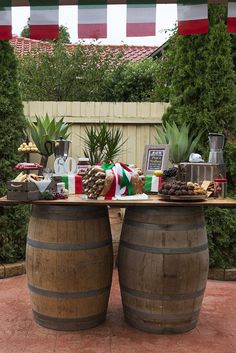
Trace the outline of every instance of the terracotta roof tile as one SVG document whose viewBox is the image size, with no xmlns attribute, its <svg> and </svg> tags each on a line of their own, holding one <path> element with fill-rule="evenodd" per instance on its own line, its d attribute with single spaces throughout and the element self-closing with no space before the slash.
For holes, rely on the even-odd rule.
<svg viewBox="0 0 236 353">
<path fill-rule="evenodd" d="M 32 50 L 37 52 L 47 52 L 52 53 L 52 44 L 48 42 L 30 39 L 28 38 L 14 36 L 10 42 L 14 48 L 17 55 L 22 57 L 23 56 L 30 53 Z M 103 48 L 108 51 L 111 51 L 118 54 L 120 51 L 124 51 L 124 60 L 128 60 L 134 62 L 144 59 L 150 56 L 157 48 L 153 46 L 135 46 L 121 45 L 117 46 L 113 45 L 102 45 Z M 72 51 L 76 46 L 76 44 L 65 44 L 69 51 Z M 81 44 L 87 47 L 92 47 L 90 45 Z"/>
</svg>

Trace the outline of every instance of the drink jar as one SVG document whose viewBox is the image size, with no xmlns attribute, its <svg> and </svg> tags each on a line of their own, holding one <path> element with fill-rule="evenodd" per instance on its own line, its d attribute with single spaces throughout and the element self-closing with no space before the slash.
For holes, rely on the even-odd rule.
<svg viewBox="0 0 236 353">
<path fill-rule="evenodd" d="M 77 174 L 83 177 L 86 173 L 87 171 L 91 166 L 89 160 L 89 158 L 79 158 L 78 161 L 77 170 Z"/>
<path fill-rule="evenodd" d="M 218 178 L 214 180 L 214 194 L 215 198 L 219 198 L 222 199 L 226 198 L 227 194 L 227 179 L 219 178 Z"/>
</svg>

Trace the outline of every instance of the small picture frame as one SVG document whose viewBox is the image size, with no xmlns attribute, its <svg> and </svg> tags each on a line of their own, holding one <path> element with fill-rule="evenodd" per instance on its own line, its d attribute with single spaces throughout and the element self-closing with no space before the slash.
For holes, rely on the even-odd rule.
<svg viewBox="0 0 236 353">
<path fill-rule="evenodd" d="M 152 174 L 156 170 L 164 170 L 168 168 L 169 158 L 169 147 L 170 146 L 162 144 L 164 145 L 146 145 L 145 147 L 143 161 L 143 170 L 144 174 Z"/>
</svg>

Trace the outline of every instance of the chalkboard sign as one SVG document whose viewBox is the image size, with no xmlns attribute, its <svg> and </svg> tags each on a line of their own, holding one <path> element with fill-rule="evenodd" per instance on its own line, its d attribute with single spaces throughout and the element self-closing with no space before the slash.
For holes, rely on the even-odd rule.
<svg viewBox="0 0 236 353">
<path fill-rule="evenodd" d="M 152 174 L 156 170 L 163 170 L 168 168 L 169 147 L 168 145 L 146 145 L 145 148 L 143 162 L 143 172 L 146 174 Z"/>
</svg>

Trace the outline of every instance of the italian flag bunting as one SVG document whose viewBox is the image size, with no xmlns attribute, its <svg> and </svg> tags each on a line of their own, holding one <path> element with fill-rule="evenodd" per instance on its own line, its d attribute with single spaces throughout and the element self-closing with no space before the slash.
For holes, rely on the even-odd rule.
<svg viewBox="0 0 236 353">
<path fill-rule="evenodd" d="M 185 35 L 202 34 L 208 32 L 208 5 L 207 0 L 178 0 L 177 4 L 178 26 L 178 34 Z"/>
<path fill-rule="evenodd" d="M 155 36 L 156 30 L 155 31 L 156 23 L 156 0 L 127 0 L 127 18 L 126 33 L 127 37 L 151 36 Z"/>
<path fill-rule="evenodd" d="M 59 0 L 30 0 L 30 38 L 35 39 L 57 39 L 59 36 Z"/>
<path fill-rule="evenodd" d="M 227 31 L 233 33 L 235 33 L 236 31 L 236 0 L 230 0 L 228 3 L 228 10 L 227 27 Z"/>
<path fill-rule="evenodd" d="M 78 0 L 78 38 L 107 38 L 107 0 Z"/>
<path fill-rule="evenodd" d="M 0 0 L 0 40 L 8 40 L 12 38 L 12 21 L 11 4 L 11 0 Z"/>
</svg>

